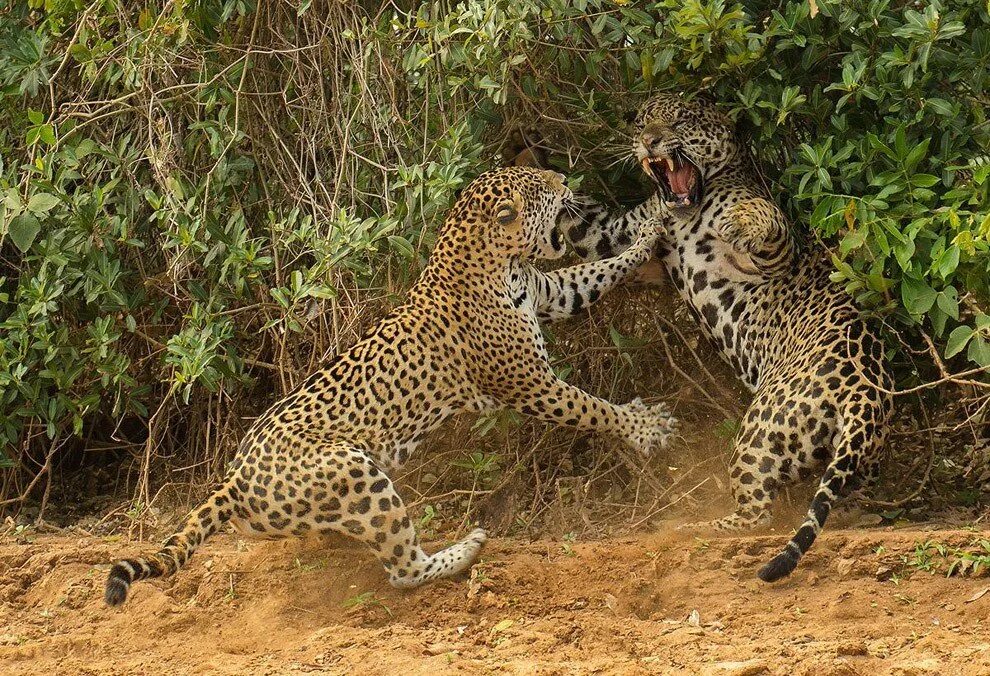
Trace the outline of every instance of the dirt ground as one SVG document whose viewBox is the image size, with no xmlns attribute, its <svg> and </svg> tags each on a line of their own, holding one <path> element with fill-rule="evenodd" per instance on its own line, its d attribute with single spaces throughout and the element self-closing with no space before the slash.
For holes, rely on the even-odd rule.
<svg viewBox="0 0 990 676">
<path fill-rule="evenodd" d="M 914 524 L 903 527 L 827 531 L 790 580 L 771 586 L 758 581 L 753 573 L 786 539 L 779 535 L 699 538 L 673 531 L 596 541 L 493 539 L 469 580 L 446 581 L 411 592 L 394 591 L 369 553 L 345 542 L 307 541 L 243 542 L 228 534 L 214 537 L 174 579 L 135 584 L 128 604 L 108 610 L 101 601 L 107 562 L 117 554 L 141 551 L 141 545 L 64 532 L 42 535 L 11 534 L 0 543 L 0 674 L 342 674 L 537 673 L 872 674 L 990 674 L 990 578 L 927 573 L 924 566 L 939 564 L 935 547 L 919 557 L 921 543 L 967 547 L 982 536 L 975 531 Z"/>
</svg>

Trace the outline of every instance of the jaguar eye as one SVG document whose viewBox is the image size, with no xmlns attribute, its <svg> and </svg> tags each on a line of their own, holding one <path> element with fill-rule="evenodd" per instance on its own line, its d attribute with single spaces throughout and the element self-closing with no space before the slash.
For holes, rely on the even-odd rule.
<svg viewBox="0 0 990 676">
<path fill-rule="evenodd" d="M 502 225 L 507 225 L 515 221 L 518 216 L 518 210 L 513 206 L 504 206 L 499 209 L 496 215 L 497 221 Z"/>
</svg>

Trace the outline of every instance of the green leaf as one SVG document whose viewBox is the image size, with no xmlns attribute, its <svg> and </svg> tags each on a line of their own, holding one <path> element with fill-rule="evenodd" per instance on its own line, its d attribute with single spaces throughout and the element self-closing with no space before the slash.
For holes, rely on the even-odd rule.
<svg viewBox="0 0 990 676">
<path fill-rule="evenodd" d="M 952 105 L 946 100 L 939 98 L 930 98 L 925 101 L 925 106 L 933 111 L 937 114 L 943 116 L 951 116 L 953 113 Z"/>
<path fill-rule="evenodd" d="M 904 275 L 901 285 L 901 290 L 902 300 L 906 309 L 913 315 L 922 315 L 929 311 L 936 301 L 937 294 L 925 281 L 912 278 Z"/>
<path fill-rule="evenodd" d="M 393 235 L 389 235 L 387 239 L 391 248 L 396 251 L 405 258 L 410 260 L 414 258 L 415 252 L 411 244 L 404 237 Z"/>
<path fill-rule="evenodd" d="M 963 325 L 955 328 L 950 334 L 947 341 L 945 351 L 945 358 L 950 358 L 961 352 L 965 347 L 974 333 L 972 327 Z"/>
<path fill-rule="evenodd" d="M 958 321 L 959 317 L 958 292 L 953 286 L 949 286 L 938 293 L 936 302 L 938 307 L 948 316 Z"/>
<path fill-rule="evenodd" d="M 921 187 L 925 188 L 933 186 L 940 182 L 940 178 L 936 176 L 928 174 L 915 174 L 911 177 L 910 182 L 913 187 Z"/>
<path fill-rule="evenodd" d="M 74 148 L 75 155 L 77 159 L 81 159 L 90 154 L 96 149 L 96 143 L 90 139 L 84 139 Z"/>
<path fill-rule="evenodd" d="M 949 317 L 937 304 L 929 311 L 928 316 L 931 322 L 936 336 L 941 337 L 944 333 L 945 327 Z"/>
<path fill-rule="evenodd" d="M 11 221 L 9 228 L 9 236 L 11 240 L 22 253 L 26 253 L 33 243 L 41 228 L 41 224 L 37 217 L 30 213 L 22 213 Z"/>
<path fill-rule="evenodd" d="M 39 137 L 45 144 L 50 146 L 54 145 L 56 141 L 54 130 L 51 124 L 47 124 L 39 126 Z"/>
<path fill-rule="evenodd" d="M 332 299 L 337 297 L 336 289 L 323 285 L 316 285 L 309 289 L 308 295 L 315 298 L 324 299 Z"/>
<path fill-rule="evenodd" d="M 853 230 L 847 233 L 843 238 L 840 244 L 840 251 L 841 255 L 846 256 L 852 251 L 861 247 L 865 244 L 868 233 L 864 227 L 863 229 Z"/>
<path fill-rule="evenodd" d="M 48 193 L 37 193 L 30 198 L 27 209 L 37 215 L 44 215 L 54 207 L 59 204 L 59 199 Z"/>
<path fill-rule="evenodd" d="M 976 335 L 970 343 L 966 358 L 982 367 L 990 366 L 990 342 Z"/>
<path fill-rule="evenodd" d="M 937 265 L 937 272 L 943 279 L 947 279 L 958 267 L 960 256 L 960 250 L 958 245 L 953 244 L 940 255 Z"/>
<path fill-rule="evenodd" d="M 610 325 L 609 328 L 609 336 L 614 346 L 621 350 L 633 348 L 638 348 L 643 346 L 647 343 L 642 339 L 634 337 L 627 337 L 620 333 L 614 326 Z"/>
<path fill-rule="evenodd" d="M 92 59 L 92 52 L 84 45 L 77 43 L 69 46 L 69 54 L 78 62 L 82 63 Z"/>
<path fill-rule="evenodd" d="M 652 84 L 654 72 L 654 58 L 651 50 L 648 49 L 643 51 L 640 55 L 641 69 L 642 75 L 647 84 Z"/>
<path fill-rule="evenodd" d="M 930 144 L 930 138 L 923 141 L 910 151 L 905 161 L 908 173 L 909 172 L 913 171 L 924 157 Z M 898 136 L 898 141 L 900 141 L 901 135 L 899 132 Z M 903 131 L 900 128 L 898 132 Z"/>
</svg>

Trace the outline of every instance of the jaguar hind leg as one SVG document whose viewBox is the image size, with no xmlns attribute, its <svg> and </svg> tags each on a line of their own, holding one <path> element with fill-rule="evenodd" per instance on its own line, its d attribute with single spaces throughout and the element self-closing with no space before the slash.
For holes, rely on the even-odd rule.
<svg viewBox="0 0 990 676">
<path fill-rule="evenodd" d="M 345 533 L 369 545 L 389 575 L 390 585 L 399 588 L 413 588 L 431 581 L 454 576 L 468 568 L 474 563 L 488 536 L 483 529 L 475 529 L 464 539 L 432 555 L 426 553 L 422 548 L 405 506 L 388 476 L 364 453 L 356 449 L 340 448 L 333 452 L 336 476 L 322 504 L 314 504 L 315 512 L 324 515 L 323 523 L 316 528 Z"/>
<path fill-rule="evenodd" d="M 760 392 L 746 414 L 737 437 L 730 469 L 730 484 L 736 507 L 732 514 L 713 520 L 682 525 L 679 529 L 690 530 L 739 531 L 753 528 L 768 521 L 772 515 L 772 504 L 780 488 L 800 478 L 810 476 L 812 467 L 827 460 L 834 428 L 834 421 L 829 411 L 818 407 L 818 420 L 812 419 L 810 405 L 791 393 L 780 392 L 774 387 Z"/>
</svg>

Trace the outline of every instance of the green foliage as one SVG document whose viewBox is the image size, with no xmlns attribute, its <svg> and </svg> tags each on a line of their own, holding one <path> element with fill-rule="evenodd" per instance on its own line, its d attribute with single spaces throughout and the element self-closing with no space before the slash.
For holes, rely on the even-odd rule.
<svg viewBox="0 0 990 676">
<path fill-rule="evenodd" d="M 627 154 L 622 119 L 652 91 L 708 91 L 740 122 L 790 215 L 833 250 L 837 278 L 864 304 L 910 332 L 925 330 L 956 369 L 990 364 L 990 120 L 990 22 L 986 1 L 895 3 L 882 0 L 732 3 L 721 0 L 513 0 L 409 3 L 337 2 L 257 3 L 246 0 L 129 3 L 34 0 L 0 10 L 0 449 L 0 464 L 25 466 L 67 438 L 110 439 L 125 422 L 146 425 L 150 411 L 186 412 L 227 402 L 255 378 L 266 398 L 351 339 L 364 323 L 362 301 L 394 302 L 417 274 L 453 196 L 470 178 L 490 165 L 509 128 L 538 121 L 548 139 L 575 152 L 554 156 L 585 187 L 631 202 L 645 193 L 635 168 L 615 161 Z M 614 332 L 613 341 L 623 353 L 636 346 Z"/>
<path fill-rule="evenodd" d="M 466 454 L 461 458 L 451 461 L 451 465 L 468 470 L 474 483 L 484 487 L 490 487 L 495 481 L 498 475 L 501 462 L 499 455 L 482 451 L 474 451 Z"/>
<path fill-rule="evenodd" d="M 968 545 L 959 547 L 932 540 L 919 541 L 915 545 L 915 550 L 909 555 L 902 556 L 902 562 L 905 566 L 933 574 L 943 574 L 947 577 L 955 576 L 974 576 L 986 575 L 990 562 L 990 540 L 983 538 L 974 538 Z"/>
<path fill-rule="evenodd" d="M 492 103 L 558 112 L 553 118 L 574 122 L 562 131 L 586 149 L 601 149 L 610 129 L 621 128 L 622 113 L 636 106 L 651 90 L 710 91 L 741 124 L 794 220 L 831 246 L 836 266 L 835 276 L 861 304 L 893 318 L 900 326 L 921 328 L 934 335 L 946 359 L 962 354 L 974 365 L 990 367 L 990 337 L 987 301 L 990 295 L 990 22 L 986 2 L 926 2 L 909 6 L 878 0 L 859 2 L 594 2 L 581 2 L 466 2 L 439 17 L 431 4 L 420 7 L 415 24 L 425 37 L 405 66 L 425 64 L 431 55 L 457 74 L 452 85 L 487 93 Z M 609 156 L 592 154 L 573 167 L 608 185 L 634 182 L 635 169 L 608 170 Z"/>
<path fill-rule="evenodd" d="M 384 611 L 388 616 L 392 617 L 392 611 L 372 591 L 366 591 L 344 600 L 340 606 L 348 610 L 365 611 L 380 609 Z"/>
</svg>

